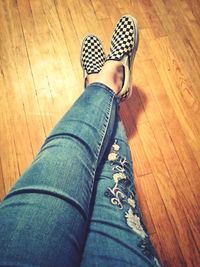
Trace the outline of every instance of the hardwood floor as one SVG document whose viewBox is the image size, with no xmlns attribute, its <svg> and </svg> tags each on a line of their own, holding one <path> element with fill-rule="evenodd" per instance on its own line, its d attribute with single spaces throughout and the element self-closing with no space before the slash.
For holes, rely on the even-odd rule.
<svg viewBox="0 0 200 267">
<path fill-rule="evenodd" d="M 92 32 L 101 38 L 107 51 L 114 26 L 122 14 L 131 14 L 137 18 L 140 28 L 140 43 L 134 66 L 134 81 L 132 97 L 121 106 L 121 115 L 126 128 L 133 158 L 137 189 L 145 221 L 164 266 L 173 267 L 200 266 L 200 164 L 200 2 L 196 0 L 62 0 L 0 0 L 0 7 L 0 194 L 0 200 L 4 197 L 19 176 L 30 164 L 52 127 L 83 91 L 82 71 L 79 62 L 81 41 L 86 34 Z"/>
</svg>

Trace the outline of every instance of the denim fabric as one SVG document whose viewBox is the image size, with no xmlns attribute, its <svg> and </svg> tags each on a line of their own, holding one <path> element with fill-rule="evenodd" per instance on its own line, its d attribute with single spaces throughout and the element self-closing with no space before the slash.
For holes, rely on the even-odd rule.
<svg viewBox="0 0 200 267">
<path fill-rule="evenodd" d="M 94 186 L 90 219 L 87 232 L 88 232 L 81 264 L 81 267 L 97 267 L 101 266 L 112 267 L 134 267 L 160 266 L 155 250 L 151 242 L 142 218 L 135 189 L 133 171 L 133 164 L 126 134 L 122 123 L 117 114 L 115 124 L 111 139 L 103 158 L 102 162 L 97 169 Z"/>
<path fill-rule="evenodd" d="M 130 152 L 122 128 L 119 124 L 117 112 L 119 104 L 119 100 L 111 89 L 100 83 L 92 83 L 55 127 L 45 142 L 32 164 L 21 177 L 2 202 L 0 208 L 0 266 L 58 266 L 75 267 L 80 265 L 89 267 L 96 266 L 119 266 L 119 260 L 121 266 L 153 266 L 154 258 L 153 248 L 148 255 L 144 255 L 144 251 L 145 244 L 138 245 L 142 239 L 140 235 L 142 230 L 137 233 L 131 230 L 131 218 L 127 219 L 130 211 L 131 198 L 135 197 L 132 177 L 132 166 Z M 127 184 L 122 185 L 120 180 L 118 184 L 122 192 L 117 194 L 117 198 L 113 189 L 118 178 L 113 179 L 113 168 L 115 164 L 113 156 L 116 152 L 113 147 L 120 146 L 120 153 L 127 158 L 125 165 L 127 180 Z M 122 164 L 121 157 L 117 155 L 116 168 Z M 139 210 L 131 209 L 139 215 Z M 109 156 L 109 161 L 104 157 Z"/>
</svg>

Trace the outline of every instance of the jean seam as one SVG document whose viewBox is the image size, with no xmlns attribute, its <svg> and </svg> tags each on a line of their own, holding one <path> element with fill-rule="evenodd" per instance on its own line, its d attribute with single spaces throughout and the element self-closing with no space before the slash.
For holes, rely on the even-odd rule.
<svg viewBox="0 0 200 267">
<path fill-rule="evenodd" d="M 114 95 L 110 98 L 112 99 L 110 100 L 106 114 L 107 114 L 105 118 L 105 124 L 106 124 L 102 130 L 101 139 L 101 140 L 97 148 L 97 152 L 96 151 L 95 156 L 97 153 L 97 158 L 96 159 L 98 158 L 102 147 L 102 145 L 105 139 L 105 135 L 108 128 L 109 122 L 109 118 L 110 118 L 113 105 Z"/>
<path fill-rule="evenodd" d="M 106 113 L 104 127 L 102 128 L 101 135 L 101 140 L 98 144 L 95 154 L 95 162 L 96 160 L 95 165 L 96 165 L 99 157 L 100 152 L 104 141 L 105 139 L 105 135 L 108 128 L 109 123 L 109 119 L 111 115 L 112 107 L 113 106 L 114 94 L 111 96 L 111 100 L 109 102 L 108 107 Z M 95 166 L 93 170 L 94 171 L 93 173 L 94 177 L 95 175 L 96 168 L 97 166 Z"/>
</svg>

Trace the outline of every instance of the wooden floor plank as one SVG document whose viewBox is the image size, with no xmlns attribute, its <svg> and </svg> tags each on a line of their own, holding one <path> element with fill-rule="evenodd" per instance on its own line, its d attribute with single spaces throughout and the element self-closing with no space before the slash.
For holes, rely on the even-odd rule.
<svg viewBox="0 0 200 267">
<path fill-rule="evenodd" d="M 102 19 L 99 21 L 101 26 L 102 32 L 102 36 L 103 36 L 101 40 L 103 43 L 104 48 L 106 55 L 109 53 L 110 49 L 110 42 L 112 37 L 113 31 L 113 23 L 111 19 L 109 18 L 107 19 Z M 117 21 L 116 19 L 116 21 L 115 24 Z"/>
<path fill-rule="evenodd" d="M 72 18 L 69 11 L 67 3 L 65 0 L 57 0 L 56 2 L 55 0 L 55 5 L 63 32 L 63 36 L 68 50 L 70 59 L 73 69 L 74 72 L 76 76 L 77 82 L 78 80 L 77 84 L 80 84 L 82 81 L 82 70 L 80 64 L 80 56 L 79 52 L 80 50 L 80 46 L 78 36 L 75 30 L 75 29 Z"/>
<path fill-rule="evenodd" d="M 81 2 L 81 6 L 82 12 L 84 16 L 85 21 L 89 32 L 96 34 L 100 39 L 105 39 L 105 38 L 102 25 L 101 22 L 101 20 L 109 21 L 109 19 L 108 17 L 98 18 L 98 16 L 96 14 L 95 7 L 94 9 L 92 5 L 91 7 L 91 1 L 89 0 L 85 0 L 87 1 Z M 103 4 L 104 8 L 106 7 Z"/>
<path fill-rule="evenodd" d="M 67 2 L 69 11 L 74 25 L 75 30 L 77 34 L 79 41 L 80 45 L 81 44 L 83 39 L 85 36 L 85 35 L 89 33 L 85 20 L 84 16 L 81 11 L 80 8 L 80 4 L 79 0 L 70 0 L 68 1 Z"/>
<path fill-rule="evenodd" d="M 17 156 L 17 160 L 19 167 L 20 174 L 26 169 L 33 159 L 33 150 L 31 145 L 29 132 L 27 126 L 27 122 L 26 115 L 23 108 L 23 103 L 21 102 L 20 95 L 18 95 L 14 89 L 15 87 L 16 91 L 19 86 L 16 75 L 12 70 L 9 70 L 9 67 L 4 65 L 4 86 L 7 92 L 6 98 L 10 115 L 10 121 L 11 125 L 8 125 L 12 132 L 11 136 L 14 137 L 14 142 Z M 10 61 L 9 66 L 11 66 L 14 62 Z M 12 76 L 8 74 L 12 71 Z M 20 120 L 20 125 L 18 124 Z M 8 57 L 7 60 L 8 63 Z M 5 49 L 4 52 L 5 54 Z"/>
<path fill-rule="evenodd" d="M 150 41 L 155 39 L 152 32 L 149 28 L 145 28 L 140 30 L 140 44 L 138 49 L 137 54 L 135 61 L 135 65 L 140 65 L 140 62 L 144 60 L 150 59 L 154 58 L 153 57 L 152 53 L 148 44 Z M 133 73 L 133 79 L 134 77 L 134 71 Z"/>
<path fill-rule="evenodd" d="M 199 166 L 200 166 L 200 156 L 198 152 L 200 151 L 200 141 L 197 137 L 199 136 L 199 115 L 198 117 L 199 109 L 199 103 L 193 95 L 192 89 L 189 85 L 185 87 L 185 83 L 187 85 L 188 81 L 186 80 L 183 82 L 184 76 L 181 72 L 181 70 L 178 66 L 178 62 L 176 58 L 174 58 L 168 42 L 168 38 L 165 38 L 150 42 L 153 51 L 158 51 L 154 55 L 156 65 L 160 76 L 163 82 L 167 88 L 167 92 L 169 96 L 179 120 L 185 133 L 187 137 Z M 190 105 L 188 102 L 187 96 L 191 89 L 191 94 L 189 93 L 194 100 L 194 104 Z M 194 116 L 194 120 L 189 119 L 192 116 Z M 161 60 L 162 56 L 165 60 Z"/>
<path fill-rule="evenodd" d="M 9 119 L 11 120 L 4 123 L 8 123 L 8 128 L 12 137 L 14 138 L 14 142 L 16 151 L 18 168 L 20 174 L 24 171 L 33 159 L 33 149 L 30 140 L 30 136 L 27 125 L 27 120 L 25 112 L 23 107 L 23 103 L 21 97 L 20 86 L 18 76 L 15 67 L 15 62 L 12 53 L 12 46 L 10 41 L 9 32 L 12 30 L 11 25 L 8 20 L 9 16 L 9 12 L 8 5 L 0 5 L 0 10 L 1 14 L 4 14 L 4 19 L 1 24 L 3 26 L 0 30 L 1 52 L 3 56 L 1 59 L 1 75 L 3 85 L 2 89 L 6 97 L 5 100 L 5 104 L 9 113 Z M 20 120 L 20 125 L 18 124 Z M 2 162 L 2 167 L 4 165 Z M 3 13 L 2 8 L 4 11 Z M 3 170 L 4 173 L 4 166 Z"/>
<path fill-rule="evenodd" d="M 198 255 L 198 250 L 195 243 L 193 241 L 193 236 L 191 231 L 185 231 L 185 228 L 190 229 L 190 226 L 185 216 L 183 208 L 179 202 L 179 196 L 177 191 L 173 184 L 168 170 L 165 163 L 156 139 L 150 125 L 148 124 L 141 124 L 139 128 L 138 127 L 139 134 L 145 147 L 147 156 L 151 165 L 152 170 L 154 175 L 162 198 L 165 206 L 169 215 L 169 218 L 173 228 L 175 235 L 179 241 L 179 245 L 185 260 L 188 266 L 198 266 L 199 262 Z"/>
<path fill-rule="evenodd" d="M 100 20 L 105 20 L 109 19 L 114 27 L 114 25 L 115 25 L 121 16 L 121 13 L 116 3 L 116 0 L 111 0 L 109 1 L 105 0 L 100 1 L 102 2 L 102 3 L 105 7 L 109 16 L 110 17 L 102 19 Z"/>
<path fill-rule="evenodd" d="M 80 52 L 82 40 L 87 33 L 93 33 L 102 39 L 107 54 L 113 30 L 121 15 L 129 14 L 137 18 L 140 30 L 140 41 L 133 72 L 133 93 L 130 99 L 120 105 L 120 114 L 125 126 L 134 163 L 135 183 L 144 219 L 162 262 L 166 267 L 195 267 L 200 266 L 199 256 L 200 232 L 199 194 L 200 190 L 200 67 L 200 31 L 199 0 L 100 0 L 16 0 L 0 1 L 0 166 L 0 201 L 6 195 L 20 174 L 27 168 L 54 124 L 65 113 L 84 90 L 82 70 L 80 64 Z"/>
<path fill-rule="evenodd" d="M 157 233 L 153 233 L 149 235 L 151 236 L 150 237 L 153 244 L 156 249 L 157 254 L 160 259 L 162 259 L 163 266 L 169 266 L 169 263 L 167 258 L 165 261 L 164 257 L 165 253 L 164 254 L 163 249 L 159 240 Z"/>
<path fill-rule="evenodd" d="M 179 188 L 177 193 L 179 197 L 182 201 L 181 205 L 183 209 L 185 217 L 186 217 L 192 230 L 194 240 L 196 240 L 196 246 L 198 246 L 198 241 L 200 238 L 198 230 L 198 225 L 199 221 L 198 216 L 199 210 L 198 201 L 195 197 L 195 193 L 198 194 L 197 189 L 194 188 L 195 192 L 192 192 L 192 189 L 185 173 L 183 167 L 177 154 L 173 143 L 167 129 L 168 128 L 164 123 L 157 104 L 156 106 L 152 97 L 150 88 L 149 88 L 147 97 L 148 97 L 150 103 L 147 110 L 149 121 L 152 125 L 155 125 L 155 131 L 153 127 L 154 134 L 157 141 L 159 145 L 161 153 L 162 153 L 164 161 L 170 175 L 169 178 L 174 177 L 171 181 L 175 188 Z M 145 69 L 147 70 L 151 70 L 151 73 L 149 74 L 145 71 L 145 77 L 151 77 L 152 73 L 152 65 L 145 62 L 143 63 L 150 68 Z M 152 83 L 151 82 L 151 86 L 155 88 L 156 84 Z"/>
<path fill-rule="evenodd" d="M 129 14 L 130 13 L 129 9 L 130 10 L 132 11 L 132 15 L 137 18 L 137 19 L 139 26 L 140 29 L 145 29 L 149 27 L 149 23 L 146 16 L 145 17 L 145 13 L 144 11 L 141 7 L 140 4 L 140 0 L 131 0 L 130 2 L 130 6 L 126 8 L 126 10 L 121 9 L 123 10 L 123 14 L 121 15 L 125 14 Z"/>
<path fill-rule="evenodd" d="M 160 17 L 161 21 L 165 22 L 164 26 L 167 32 L 167 35 L 173 49 L 179 60 L 181 68 L 184 72 L 188 80 L 191 80 L 194 85 L 194 89 L 193 94 L 195 94 L 195 96 L 199 101 L 200 95 L 200 93 L 198 89 L 200 80 L 200 71 L 199 64 L 192 50 L 190 42 L 193 40 L 189 40 L 188 37 L 186 38 L 181 34 L 179 34 L 179 30 L 177 33 L 177 29 L 179 29 L 180 25 L 172 20 L 172 15 L 170 16 L 162 16 Z M 181 27 L 185 27 L 182 24 Z M 183 29 L 182 32 L 184 32 Z"/>
<path fill-rule="evenodd" d="M 2 161 L 0 157 L 0 185 L 1 183 L 0 190 L 0 201 L 2 201 L 6 193 L 4 181 L 3 171 L 2 170 L 2 164 L 1 163 Z"/>
<path fill-rule="evenodd" d="M 7 102 L 4 98 L 4 104 L 1 105 L 1 111 L 0 116 L 1 114 L 0 120 L 1 124 L 0 134 L 1 138 L 0 140 L 1 162 L 1 185 L 0 187 L 2 191 L 0 192 L 5 193 L 5 194 L 1 196 L 4 197 L 6 193 L 10 190 L 11 187 L 18 178 L 19 174 L 18 162 L 16 153 L 15 142 L 12 133 L 12 129 L 10 123 L 10 121 L 8 109 L 6 106 Z"/>
<path fill-rule="evenodd" d="M 175 185 L 180 188 L 184 191 L 186 190 L 189 197 L 195 196 L 196 200 L 191 201 L 195 206 L 199 204 L 198 200 L 200 197 L 198 188 L 200 188 L 200 171 L 196 163 L 195 164 L 195 159 L 190 148 L 189 147 L 187 142 L 187 138 L 181 130 L 180 132 L 181 126 L 177 119 L 174 111 L 173 106 L 170 102 L 166 93 L 164 85 L 161 81 L 158 73 L 156 67 L 153 62 L 148 60 L 142 63 L 140 73 L 144 70 L 144 75 L 143 79 L 151 80 L 152 75 L 155 79 L 151 83 L 146 91 L 148 95 L 147 97 L 152 103 L 152 111 L 148 110 L 148 116 L 151 123 L 154 124 L 153 120 L 157 120 L 161 127 L 164 126 L 167 132 L 165 136 L 166 140 L 170 138 L 168 145 L 163 145 L 160 147 L 168 150 L 163 151 L 164 158 L 166 156 L 166 164 L 169 165 L 169 170 L 173 172 L 178 167 L 176 175 L 175 172 L 172 176 L 177 183 L 181 178 L 180 184 Z M 191 163 L 189 163 L 183 155 L 182 146 L 187 150 L 186 155 L 190 155 Z M 159 124 L 156 124 L 156 130 Z M 148 67 L 149 68 L 144 68 L 144 65 Z M 156 117 L 155 114 L 160 114 Z M 159 135 L 156 139 L 159 140 Z M 173 120 L 175 122 L 172 124 Z"/>
<path fill-rule="evenodd" d="M 166 36 L 166 32 L 161 21 L 159 16 L 157 14 L 152 3 L 152 1 L 140 0 L 139 3 L 139 5 L 143 11 L 144 14 L 148 23 L 148 27 L 152 32 L 155 38 L 162 37 L 162 36 Z"/>
<path fill-rule="evenodd" d="M 196 20 L 197 20 L 198 24 L 200 24 L 199 8 L 199 1 L 197 0 L 186 0 L 186 1 L 190 7 L 191 11 L 194 15 Z"/>
<path fill-rule="evenodd" d="M 70 105 L 68 104 L 74 101 L 77 96 L 78 90 L 71 90 L 76 84 L 76 80 L 74 72 L 72 68 L 71 60 L 69 54 L 58 15 L 54 2 L 50 0 L 42 1 L 42 2 L 38 0 L 31 3 L 31 7 L 35 24 L 36 29 L 41 52 L 43 56 L 43 60 L 46 64 L 46 71 L 52 96 L 53 101 L 52 105 L 53 115 L 53 125 L 55 124 L 65 111 L 69 109 Z"/>
<path fill-rule="evenodd" d="M 142 216 L 146 226 L 148 230 L 148 232 L 150 236 L 156 234 L 156 231 L 154 223 L 150 212 L 146 198 L 145 192 L 141 186 L 141 182 L 138 180 L 143 179 L 144 179 L 143 176 L 146 177 L 146 175 L 141 176 L 139 177 L 135 175 L 136 192 L 139 192 L 138 197 L 140 208 L 142 212 Z M 157 235 L 157 237 L 157 242 L 159 239 Z M 148 173 L 147 175 L 149 175 Z"/>
<path fill-rule="evenodd" d="M 182 41 L 189 53 L 193 54 L 196 59 L 198 64 L 200 55 L 199 50 L 199 45 L 200 31 L 199 27 L 195 27 L 196 21 L 196 20 L 193 15 L 191 18 L 191 12 L 190 15 L 190 21 L 192 18 L 192 23 L 191 27 L 188 27 L 188 20 L 185 20 L 185 19 L 189 12 L 187 7 L 185 1 L 179 1 L 175 0 L 175 1 L 170 0 L 166 2 L 165 3 L 166 8 L 168 11 L 168 16 L 174 24 L 175 26 L 178 30 L 178 35 L 182 40 Z M 191 36 L 194 34 L 195 35 L 191 40 Z M 196 30 L 193 33 L 192 30 Z"/>
<path fill-rule="evenodd" d="M 139 136 L 137 130 L 136 126 L 138 122 L 138 118 L 141 114 L 143 110 L 143 107 L 141 102 L 136 91 L 140 89 L 134 87 L 132 95 L 128 102 L 128 105 L 122 105 L 120 110 L 120 114 L 125 127 L 126 131 L 128 137 L 132 155 L 134 162 L 134 170 L 135 174 L 139 177 L 148 174 L 152 172 L 151 169 L 149 162 L 145 153 L 145 151 Z"/>
<path fill-rule="evenodd" d="M 2 199 L 5 195 L 10 189 L 13 184 L 17 179 L 19 175 L 19 171 L 17 158 L 16 153 L 15 142 L 12 130 L 12 123 L 10 110 L 8 107 L 7 96 L 5 90 L 4 77 L 4 73 L 2 68 L 3 64 L 3 60 L 0 60 L 0 89 L 1 87 L 0 94 L 0 137 L 1 167 L 0 178 L 1 184 L 0 182 L 1 193 L 2 193 L 1 197 Z M 0 59 L 2 55 L 2 51 L 0 51 Z M 4 191 L 4 196 L 3 194 Z"/>
<path fill-rule="evenodd" d="M 41 140 L 43 140 L 45 136 L 44 128 L 43 123 L 41 119 L 40 109 L 35 91 L 34 83 L 32 78 L 32 74 L 30 70 L 29 60 L 28 57 L 25 42 L 18 11 L 17 5 L 10 4 L 8 7 L 9 9 L 10 15 L 9 19 L 12 26 L 12 32 L 11 30 L 9 38 L 12 45 L 12 57 L 14 61 L 19 81 L 21 95 L 27 120 L 27 124 L 34 155 L 36 155 L 41 145 Z M 34 125 L 35 129 L 32 129 Z"/>
<path fill-rule="evenodd" d="M 49 85 L 48 77 L 46 72 L 47 62 L 42 60 L 44 55 L 41 54 L 41 48 L 39 43 L 36 29 L 31 8 L 29 1 L 23 0 L 17 1 L 23 32 L 24 36 L 28 55 L 30 63 L 32 75 L 34 80 L 35 89 L 37 93 L 39 102 L 41 115 L 43 122 L 46 136 L 52 128 L 52 114 L 51 110 L 52 104 L 52 98 L 51 89 Z"/>
<path fill-rule="evenodd" d="M 109 18 L 109 13 L 105 7 L 102 3 L 102 1 L 100 0 L 91 0 L 93 6 L 97 17 L 98 19 L 102 19 Z"/>
<path fill-rule="evenodd" d="M 140 0 L 125 1 L 121 0 L 113 0 L 115 4 L 118 8 L 121 14 L 122 15 L 126 14 L 130 14 L 132 16 L 136 17 L 139 24 L 139 26 L 141 29 L 149 27 L 148 26 L 148 21 L 146 17 L 145 16 L 144 10 L 140 8 Z"/>
<path fill-rule="evenodd" d="M 189 5 L 187 2 L 188 1 L 182 1 L 180 2 L 182 15 L 185 20 L 185 22 L 184 24 L 186 25 L 188 36 L 188 38 L 190 41 L 192 36 L 192 43 L 198 57 L 199 59 L 200 53 L 199 55 L 200 45 L 200 28 L 198 22 Z M 179 4 L 178 2 L 177 5 Z"/>
<path fill-rule="evenodd" d="M 163 202 L 158 188 L 156 184 L 154 176 L 151 174 L 141 177 L 137 181 L 140 185 L 139 189 L 143 191 L 150 211 L 151 216 L 155 226 L 156 231 L 158 238 L 157 240 L 161 243 L 165 243 L 166 245 L 162 252 L 162 261 L 165 266 L 174 266 L 174 262 L 178 266 L 182 267 L 187 265 L 183 259 L 181 251 L 179 245 L 179 241 L 176 237 L 171 222 L 170 224 L 170 219 L 167 213 L 166 205 Z M 192 266 L 191 264 L 187 266 Z"/>
</svg>

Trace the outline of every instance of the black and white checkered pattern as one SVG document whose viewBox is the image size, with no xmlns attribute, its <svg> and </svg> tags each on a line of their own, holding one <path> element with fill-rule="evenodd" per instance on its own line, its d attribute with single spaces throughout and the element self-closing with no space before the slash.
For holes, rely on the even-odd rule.
<svg viewBox="0 0 200 267">
<path fill-rule="evenodd" d="M 119 61 L 123 59 L 126 56 L 128 56 L 128 66 L 130 71 L 131 71 L 133 59 L 138 47 L 138 29 L 136 23 L 137 23 L 135 19 L 128 15 L 124 15 L 126 16 L 121 17 L 118 23 L 117 24 L 112 37 L 111 43 L 110 52 L 107 57 L 106 60 L 115 60 Z M 130 96 L 131 89 L 129 86 L 124 93 L 119 94 L 120 100 L 123 101 Z"/>
<path fill-rule="evenodd" d="M 127 54 L 131 61 L 131 58 L 133 53 L 136 48 L 137 50 L 137 27 L 135 24 L 134 20 L 129 16 L 123 16 L 119 21 L 117 24 L 112 37 L 111 44 L 110 52 L 106 60 L 113 59 L 111 60 L 116 60 L 120 61 Z"/>
<path fill-rule="evenodd" d="M 88 74 L 96 73 L 100 72 L 101 69 L 105 62 L 105 55 L 101 41 L 94 35 L 87 35 L 83 41 L 81 55 L 81 63 L 82 67 L 86 72 Z"/>
</svg>

